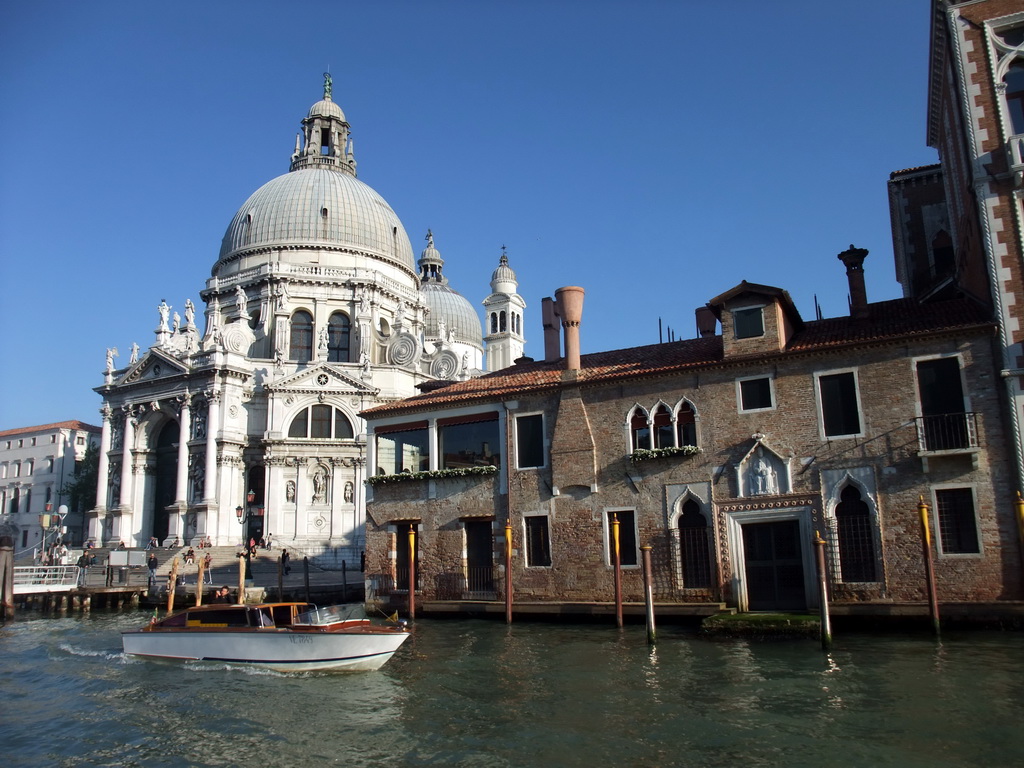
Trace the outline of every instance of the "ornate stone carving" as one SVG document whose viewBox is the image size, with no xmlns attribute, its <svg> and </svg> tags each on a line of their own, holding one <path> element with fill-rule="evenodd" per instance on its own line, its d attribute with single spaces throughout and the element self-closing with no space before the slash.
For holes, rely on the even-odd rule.
<svg viewBox="0 0 1024 768">
<path fill-rule="evenodd" d="M 313 491 L 311 501 L 314 504 L 326 504 L 328 493 L 328 475 L 326 469 L 322 467 L 318 467 L 314 473 L 312 479 Z"/>
</svg>

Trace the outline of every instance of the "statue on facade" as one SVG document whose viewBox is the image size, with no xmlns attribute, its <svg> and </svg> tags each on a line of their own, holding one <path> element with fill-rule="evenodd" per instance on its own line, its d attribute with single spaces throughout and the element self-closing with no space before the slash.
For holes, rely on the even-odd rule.
<svg viewBox="0 0 1024 768">
<path fill-rule="evenodd" d="M 275 311 L 286 311 L 289 295 L 286 281 L 279 281 L 274 285 L 273 292 L 275 303 Z"/>
<path fill-rule="evenodd" d="M 286 484 L 285 493 L 286 498 L 286 502 L 291 503 L 295 503 L 296 487 L 295 481 L 289 479 Z"/>
<path fill-rule="evenodd" d="M 192 427 L 192 439 L 201 439 L 206 437 L 206 412 L 202 410 L 198 410 L 193 414 Z"/>
<path fill-rule="evenodd" d="M 185 304 L 185 317 L 186 327 L 194 326 L 195 312 L 195 308 L 190 299 L 186 299 Z"/>
<path fill-rule="evenodd" d="M 352 481 L 347 481 L 344 487 L 344 499 L 345 503 L 352 503 L 354 496 L 354 487 Z"/>
<path fill-rule="evenodd" d="M 447 341 L 448 338 L 447 333 L 447 324 L 443 318 L 439 318 L 437 323 L 438 327 L 438 333 L 441 341 Z"/>
<path fill-rule="evenodd" d="M 133 342 L 131 349 L 131 353 L 130 357 L 129 364 L 134 364 L 138 362 L 140 348 L 138 344 Z"/>
<path fill-rule="evenodd" d="M 175 312 L 173 314 L 172 328 L 171 329 L 173 334 L 178 334 L 180 329 L 180 317 L 179 313 Z"/>
<path fill-rule="evenodd" d="M 359 297 L 359 314 L 369 314 L 370 308 L 370 303 L 368 290 L 364 287 L 360 292 Z"/>
<path fill-rule="evenodd" d="M 106 365 L 105 372 L 110 373 L 114 371 L 113 358 L 119 355 L 118 351 L 116 347 L 112 348 L 107 348 L 106 353 Z"/>
<path fill-rule="evenodd" d="M 191 489 L 190 500 L 194 503 L 200 501 L 203 497 L 205 481 L 205 468 L 203 465 L 203 461 L 195 460 L 192 468 L 191 477 Z"/>
<path fill-rule="evenodd" d="M 165 332 L 169 330 L 168 321 L 170 310 L 170 306 L 166 304 L 165 300 L 161 299 L 161 303 L 158 305 L 158 309 L 160 320 L 158 330 Z"/>
<path fill-rule="evenodd" d="M 248 320 L 250 317 L 247 311 L 247 297 L 243 288 L 240 285 L 235 288 L 235 297 L 236 307 L 239 314 L 239 318 L 243 320 Z"/>
<path fill-rule="evenodd" d="M 327 480 L 325 470 L 319 469 L 314 473 L 313 480 L 313 486 L 314 490 L 312 498 L 312 503 L 317 504 L 325 504 L 327 500 Z"/>
<path fill-rule="evenodd" d="M 751 470 L 752 490 L 753 495 L 769 495 L 778 493 L 778 488 L 776 472 L 768 460 L 764 457 L 762 449 L 758 447 L 758 457 Z"/>
<path fill-rule="evenodd" d="M 328 349 L 328 330 L 326 327 L 322 327 L 319 332 L 318 337 L 318 352 L 326 352 Z"/>
</svg>

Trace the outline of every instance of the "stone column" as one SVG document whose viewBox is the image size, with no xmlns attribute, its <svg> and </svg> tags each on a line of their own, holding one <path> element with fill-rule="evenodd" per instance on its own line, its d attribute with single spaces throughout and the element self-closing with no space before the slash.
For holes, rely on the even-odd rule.
<svg viewBox="0 0 1024 768">
<path fill-rule="evenodd" d="M 221 398 L 221 394 L 213 389 L 206 393 L 208 406 L 205 466 L 204 489 L 203 493 L 204 501 L 207 505 L 217 506 L 217 434 L 219 430 L 219 405 Z"/>
<path fill-rule="evenodd" d="M 121 510 L 131 511 L 132 477 L 132 447 L 134 440 L 135 415 L 133 407 L 127 405 L 122 408 L 125 414 L 122 447 L 122 459 L 119 506 Z"/>
<path fill-rule="evenodd" d="M 428 449 L 429 453 L 428 460 L 428 470 L 435 471 L 441 468 L 439 461 L 439 447 L 437 421 L 436 418 L 430 418 L 428 422 Z"/>
<path fill-rule="evenodd" d="M 188 444 L 190 433 L 190 410 L 192 395 L 187 391 L 178 399 L 180 406 L 179 431 L 179 439 L 177 455 L 177 467 L 175 503 L 180 506 L 187 506 L 188 496 L 189 449 Z"/>
<path fill-rule="evenodd" d="M 366 477 L 366 460 L 360 457 L 353 460 L 354 471 L 353 508 L 353 530 L 354 534 L 352 544 L 355 550 L 362 550 L 365 545 L 365 513 L 366 487 L 365 483 Z"/>
<path fill-rule="evenodd" d="M 109 481 L 109 452 L 111 444 L 111 418 L 113 411 L 109 404 L 104 403 L 100 410 L 102 418 L 102 429 L 98 460 L 97 502 L 95 507 L 99 511 L 104 511 L 107 507 L 109 491 L 108 487 Z M 90 530 L 90 537 L 93 532 Z"/>
</svg>

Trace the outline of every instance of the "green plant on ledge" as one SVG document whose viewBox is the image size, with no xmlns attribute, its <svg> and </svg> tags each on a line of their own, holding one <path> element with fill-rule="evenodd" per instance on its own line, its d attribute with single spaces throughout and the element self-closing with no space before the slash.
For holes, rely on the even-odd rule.
<svg viewBox="0 0 1024 768">
<path fill-rule="evenodd" d="M 496 466 L 491 465 L 444 469 L 431 471 L 407 472 L 396 474 L 375 475 L 368 478 L 366 482 L 373 486 L 428 479 L 437 479 L 478 475 L 489 475 L 494 474 L 498 471 Z"/>
<path fill-rule="evenodd" d="M 637 462 L 666 457 L 675 456 L 691 456 L 700 453 L 700 448 L 693 445 L 684 445 L 686 446 L 660 448 L 656 449 L 638 449 L 631 453 L 629 458 L 631 462 Z"/>
</svg>

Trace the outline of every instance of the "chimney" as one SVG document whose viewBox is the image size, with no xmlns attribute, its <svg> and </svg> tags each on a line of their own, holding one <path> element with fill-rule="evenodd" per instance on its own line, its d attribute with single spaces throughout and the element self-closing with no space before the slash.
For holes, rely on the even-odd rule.
<svg viewBox="0 0 1024 768">
<path fill-rule="evenodd" d="M 544 341 L 544 362 L 554 362 L 561 357 L 560 335 L 557 323 L 557 310 L 554 300 L 548 297 L 543 299 L 541 303 Z"/>
<path fill-rule="evenodd" d="M 867 316 L 867 299 L 863 268 L 863 262 L 868 253 L 867 249 L 856 248 L 851 244 L 849 249 L 837 255 L 846 266 L 849 286 L 850 306 L 851 317 L 858 318 L 863 318 Z"/>
<path fill-rule="evenodd" d="M 713 309 L 708 306 L 698 307 L 695 311 L 697 328 L 699 337 L 705 337 L 714 336 L 717 328 L 717 319 Z"/>
<path fill-rule="evenodd" d="M 584 288 L 573 286 L 568 286 L 556 290 L 555 295 L 558 313 L 561 318 L 564 331 L 564 341 L 566 364 L 566 369 L 572 371 L 580 371 L 580 343 L 579 328 L 581 320 L 584 294 Z"/>
</svg>

